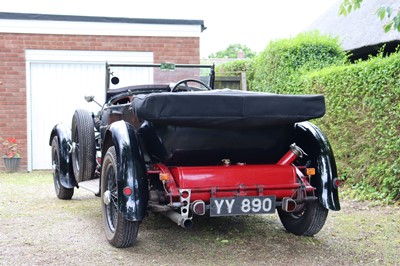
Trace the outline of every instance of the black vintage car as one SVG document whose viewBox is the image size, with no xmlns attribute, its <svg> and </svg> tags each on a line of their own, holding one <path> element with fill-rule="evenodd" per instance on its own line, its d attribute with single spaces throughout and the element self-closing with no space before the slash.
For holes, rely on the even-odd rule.
<svg viewBox="0 0 400 266">
<path fill-rule="evenodd" d="M 324 96 L 320 95 L 284 95 L 228 90 L 214 90 L 214 67 L 210 65 L 184 65 L 165 63 L 144 65 L 138 64 L 120 65 L 106 64 L 106 79 L 105 104 L 99 104 L 101 110 L 96 115 L 79 108 L 73 116 L 71 128 L 63 124 L 58 124 L 52 129 L 50 140 L 56 196 L 61 199 L 71 199 L 75 188 L 86 188 L 101 197 L 103 218 L 106 237 L 114 247 L 130 247 L 136 239 L 140 223 L 150 212 L 163 214 L 184 228 L 191 228 L 195 215 L 223 216 L 274 213 L 276 209 L 284 228 L 296 235 L 311 236 L 319 232 L 324 224 L 329 210 L 340 210 L 337 171 L 333 153 L 328 141 L 320 129 L 307 120 L 323 117 L 325 110 Z M 119 83 L 131 84 L 116 89 Z M 91 95 L 85 99 L 90 102 L 95 101 Z"/>
</svg>

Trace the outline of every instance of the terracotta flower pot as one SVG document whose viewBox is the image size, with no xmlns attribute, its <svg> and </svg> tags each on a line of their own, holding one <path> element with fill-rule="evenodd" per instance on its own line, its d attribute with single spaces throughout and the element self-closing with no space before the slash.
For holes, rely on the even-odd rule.
<svg viewBox="0 0 400 266">
<path fill-rule="evenodd" d="M 3 158 L 6 169 L 7 172 L 12 173 L 17 172 L 19 168 L 21 158 Z"/>
</svg>

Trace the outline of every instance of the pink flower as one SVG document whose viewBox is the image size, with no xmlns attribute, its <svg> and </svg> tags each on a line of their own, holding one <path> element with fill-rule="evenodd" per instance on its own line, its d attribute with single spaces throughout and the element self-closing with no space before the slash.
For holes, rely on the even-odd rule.
<svg viewBox="0 0 400 266">
<path fill-rule="evenodd" d="M 14 143 L 14 144 L 18 141 L 14 138 L 7 138 L 7 141 L 10 143 Z"/>
<path fill-rule="evenodd" d="M 20 157 L 19 153 L 18 146 L 16 138 L 11 137 L 4 140 L 5 139 L 0 138 L 0 140 L 2 143 L 2 148 L 6 149 L 5 150 L 5 155 L 2 156 L 8 158 L 12 158 L 14 157 L 18 158 Z"/>
</svg>

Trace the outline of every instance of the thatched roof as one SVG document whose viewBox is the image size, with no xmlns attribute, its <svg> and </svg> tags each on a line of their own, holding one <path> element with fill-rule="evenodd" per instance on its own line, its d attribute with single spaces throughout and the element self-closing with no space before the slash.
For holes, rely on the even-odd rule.
<svg viewBox="0 0 400 266">
<path fill-rule="evenodd" d="M 390 6 L 397 11 L 400 6 L 400 0 L 364 0 L 359 9 L 350 13 L 347 16 L 339 15 L 339 8 L 343 0 L 339 0 L 324 14 L 311 24 L 308 30 L 318 30 L 323 33 L 337 37 L 341 40 L 343 49 L 347 51 L 357 52 L 370 50 L 374 47 L 375 49 L 385 43 L 400 43 L 400 31 L 392 30 L 387 33 L 384 33 L 383 26 L 387 20 L 381 21 L 375 12 L 382 6 Z"/>
</svg>

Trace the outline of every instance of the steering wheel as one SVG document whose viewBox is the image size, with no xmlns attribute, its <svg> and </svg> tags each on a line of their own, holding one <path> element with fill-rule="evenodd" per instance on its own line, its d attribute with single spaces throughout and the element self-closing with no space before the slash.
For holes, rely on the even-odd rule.
<svg viewBox="0 0 400 266">
<path fill-rule="evenodd" d="M 208 90 L 212 90 L 212 88 L 208 86 L 208 85 L 201 81 L 196 79 L 184 79 L 179 81 L 172 87 L 171 92 L 173 92 L 177 91 L 177 88 L 183 84 L 185 84 L 185 87 L 189 88 L 188 84 L 189 82 L 193 82 L 201 84 L 203 86 Z"/>
</svg>

